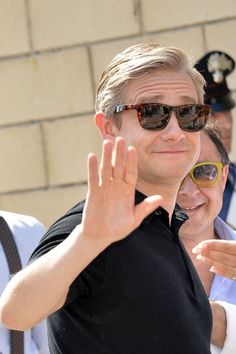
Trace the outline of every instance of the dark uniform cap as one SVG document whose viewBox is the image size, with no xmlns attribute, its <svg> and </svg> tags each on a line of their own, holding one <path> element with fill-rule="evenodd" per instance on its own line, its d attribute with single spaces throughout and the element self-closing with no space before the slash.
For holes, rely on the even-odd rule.
<svg viewBox="0 0 236 354">
<path fill-rule="evenodd" d="M 235 101 L 233 100 L 231 92 L 227 86 L 226 77 L 233 71 L 235 67 L 235 63 L 233 59 L 227 54 L 221 51 L 212 51 L 207 53 L 201 58 L 198 61 L 195 65 L 195 68 L 202 74 L 206 81 L 205 93 L 204 100 L 205 104 L 211 105 L 213 112 L 219 112 L 231 110 L 235 105 Z"/>
</svg>

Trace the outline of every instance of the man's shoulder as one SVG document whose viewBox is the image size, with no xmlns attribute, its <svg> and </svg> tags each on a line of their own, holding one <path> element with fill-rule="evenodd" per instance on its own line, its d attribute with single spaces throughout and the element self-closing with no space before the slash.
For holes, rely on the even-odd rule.
<svg viewBox="0 0 236 354">
<path fill-rule="evenodd" d="M 37 223 L 40 223 L 34 216 L 17 213 L 3 210 L 0 210 L 0 216 L 1 216 L 6 220 L 12 220 L 16 222 L 24 222 L 30 225 Z"/>
<path fill-rule="evenodd" d="M 81 223 L 83 210 L 84 209 L 85 201 L 83 200 L 77 204 L 68 211 L 61 217 L 54 222 L 49 228 L 41 239 L 40 243 L 33 253 L 31 259 L 31 261 L 39 257 L 47 252 L 63 241 L 74 229 L 77 225 Z"/>
<path fill-rule="evenodd" d="M 45 239 L 57 236 L 70 234 L 77 225 L 81 223 L 83 211 L 85 203 L 85 200 L 82 200 L 74 206 L 52 224 L 47 231 L 44 237 Z"/>
<path fill-rule="evenodd" d="M 26 264 L 26 257 L 28 261 L 30 255 L 38 244 L 40 240 L 43 236 L 46 230 L 46 229 L 35 217 L 6 211 L 0 211 L 0 216 L 3 217 L 12 233 L 18 249 L 22 257 L 22 265 Z"/>
<path fill-rule="evenodd" d="M 82 218 L 83 211 L 85 204 L 85 200 L 83 200 L 79 202 L 66 212 L 65 214 L 55 221 L 49 229 L 49 230 L 59 225 L 67 225 L 67 227 L 74 227 L 79 224 Z"/>
<path fill-rule="evenodd" d="M 83 211 L 85 204 L 85 199 L 79 202 L 70 209 L 65 215 L 65 217 L 69 215 L 73 215 L 76 214 L 76 215 L 84 213 L 83 212 Z"/>
<path fill-rule="evenodd" d="M 13 233 L 15 233 L 16 230 L 20 229 L 24 229 L 25 233 L 29 230 L 34 230 L 34 231 L 38 230 L 38 232 L 42 234 L 44 231 L 45 233 L 45 228 L 41 222 L 34 217 L 32 216 L 17 213 L 6 211 L 0 210 L 0 216 L 2 216 L 6 222 Z"/>
</svg>

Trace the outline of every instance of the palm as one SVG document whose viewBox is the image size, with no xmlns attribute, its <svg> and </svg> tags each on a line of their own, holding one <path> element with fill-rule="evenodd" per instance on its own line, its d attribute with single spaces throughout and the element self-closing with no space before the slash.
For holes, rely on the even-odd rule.
<svg viewBox="0 0 236 354">
<path fill-rule="evenodd" d="M 115 144 L 113 158 L 112 155 L 113 145 L 111 141 L 104 142 L 101 164 L 98 172 L 97 159 L 93 155 L 89 157 L 88 176 L 89 187 L 83 221 L 83 226 L 87 229 L 89 234 L 99 238 L 106 239 L 108 244 L 123 238 L 126 236 L 140 224 L 143 218 L 159 205 L 159 197 L 148 198 L 143 202 L 135 207 L 134 202 L 134 197 L 137 178 L 137 156 L 135 148 L 128 148 L 126 151 L 124 139 L 118 138 Z"/>
</svg>

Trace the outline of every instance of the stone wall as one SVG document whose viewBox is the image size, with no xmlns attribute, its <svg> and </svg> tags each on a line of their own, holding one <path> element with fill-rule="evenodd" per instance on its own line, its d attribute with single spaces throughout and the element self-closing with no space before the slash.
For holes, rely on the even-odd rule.
<svg viewBox="0 0 236 354">
<path fill-rule="evenodd" d="M 0 159 L 1 170 L 0 179 L 0 208 L 36 216 L 47 226 L 86 194 L 86 160 L 88 152 L 100 153 L 101 139 L 93 123 L 94 103 L 94 96 L 98 79 L 104 68 L 117 52 L 134 43 L 151 40 L 164 44 L 182 47 L 196 60 L 208 50 L 223 49 L 236 59 L 236 0 L 228 0 L 145 0 L 0 0 Z M 236 71 L 227 80 L 236 97 Z M 231 157 L 236 159 L 236 137 Z M 234 129 L 236 136 L 236 123 Z"/>
</svg>

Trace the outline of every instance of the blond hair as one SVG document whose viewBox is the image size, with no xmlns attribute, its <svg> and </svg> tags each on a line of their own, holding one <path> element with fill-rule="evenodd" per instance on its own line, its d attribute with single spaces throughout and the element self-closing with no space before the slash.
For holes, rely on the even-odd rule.
<svg viewBox="0 0 236 354">
<path fill-rule="evenodd" d="M 151 43 L 141 43 L 127 48 L 126 50 L 116 55 L 110 64 L 105 70 L 102 75 L 97 89 L 96 102 L 95 108 L 97 112 L 101 111 L 105 113 L 107 117 L 112 118 L 116 105 L 122 103 L 122 96 L 125 86 L 131 81 L 140 76 L 151 72 L 158 69 L 163 69 L 177 71 L 182 71 L 187 73 L 193 81 L 199 98 L 199 103 L 203 103 L 203 97 L 205 81 L 203 77 L 193 66 L 193 64 L 190 59 L 184 51 L 175 47 L 168 46 L 166 47 Z"/>
</svg>

